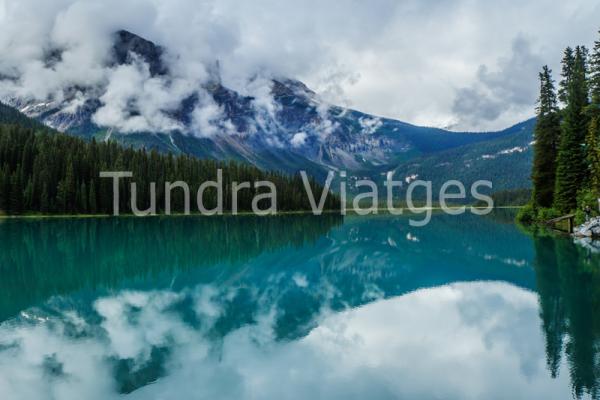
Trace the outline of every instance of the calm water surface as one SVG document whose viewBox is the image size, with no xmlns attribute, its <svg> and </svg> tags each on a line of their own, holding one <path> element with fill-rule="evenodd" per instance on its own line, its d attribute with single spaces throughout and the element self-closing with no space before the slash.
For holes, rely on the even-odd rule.
<svg viewBox="0 0 600 400">
<path fill-rule="evenodd" d="M 3 221 L 0 225 L 0 399 L 310 399 L 543 399 L 600 398 L 600 258 L 572 244 L 570 239 L 523 232 L 510 222 L 512 216 L 498 214 L 489 218 L 437 216 L 425 228 L 411 228 L 405 218 L 391 217 L 284 216 L 273 218 L 241 217 Z"/>
</svg>

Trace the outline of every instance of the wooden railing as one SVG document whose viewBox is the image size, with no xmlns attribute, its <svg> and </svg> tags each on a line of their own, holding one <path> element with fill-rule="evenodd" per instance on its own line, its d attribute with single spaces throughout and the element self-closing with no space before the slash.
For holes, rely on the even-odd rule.
<svg viewBox="0 0 600 400">
<path fill-rule="evenodd" d="M 574 223 L 575 214 L 569 214 L 564 216 L 563 216 L 546 221 L 546 224 L 551 226 L 556 229 L 555 225 L 559 222 L 561 222 L 567 220 L 567 227 L 568 233 L 573 233 Z"/>
</svg>

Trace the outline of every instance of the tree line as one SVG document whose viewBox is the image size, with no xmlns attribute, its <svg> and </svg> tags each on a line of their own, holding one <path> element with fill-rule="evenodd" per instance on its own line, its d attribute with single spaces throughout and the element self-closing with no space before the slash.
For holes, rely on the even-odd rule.
<svg viewBox="0 0 600 400">
<path fill-rule="evenodd" d="M 131 182 L 135 182 L 137 187 L 136 200 L 137 208 L 144 211 L 150 204 L 150 182 L 156 182 L 156 204 L 158 212 L 164 211 L 165 200 L 165 182 L 185 181 L 190 187 L 192 210 L 199 186 L 204 182 L 217 180 L 217 171 L 222 169 L 223 211 L 232 211 L 231 182 L 253 182 L 264 180 L 272 182 L 277 190 L 277 211 L 311 210 L 309 199 L 300 175 L 291 176 L 278 172 L 267 172 L 246 164 L 230 161 L 203 160 L 186 155 L 161 154 L 154 150 L 126 148 L 112 141 L 107 142 L 87 141 L 43 128 L 36 125 L 24 125 L 18 121 L 10 120 L 19 124 L 0 124 L 0 213 L 10 214 L 37 213 L 60 214 L 113 214 L 113 180 L 99 177 L 100 171 L 133 171 L 133 178 L 120 180 L 119 208 L 122 213 L 131 212 Z M 239 211 L 250 211 L 255 194 L 264 192 L 263 188 L 251 188 L 238 191 L 237 202 Z M 171 212 L 183 212 L 185 203 L 183 190 L 176 188 L 171 191 Z M 217 205 L 217 188 L 208 188 L 204 193 L 204 206 L 209 210 Z M 339 198 L 330 193 L 327 197 L 324 209 L 339 209 Z M 318 199 L 323 189 L 316 181 L 311 180 L 310 185 L 314 195 Z M 263 206 L 259 204 L 260 208 L 268 208 L 269 204 Z M 0 114 L 8 108 L 0 108 Z"/>
<path fill-rule="evenodd" d="M 544 66 L 539 75 L 540 83 L 540 92 L 537 109 L 537 121 L 534 133 L 534 157 L 532 173 L 533 192 L 530 204 L 519 213 L 519 219 L 524 222 L 532 222 L 575 211 L 579 214 L 577 219 L 582 219 L 582 208 L 589 206 L 593 211 L 598 208 L 597 200 L 600 196 L 600 42 L 597 39 L 591 52 L 584 46 L 570 47 L 565 49 L 562 60 L 561 78 L 557 88 L 549 66 Z"/>
</svg>

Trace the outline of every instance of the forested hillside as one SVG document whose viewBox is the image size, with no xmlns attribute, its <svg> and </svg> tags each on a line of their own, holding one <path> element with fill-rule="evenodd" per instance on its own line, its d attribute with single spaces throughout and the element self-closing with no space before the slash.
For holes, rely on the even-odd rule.
<svg viewBox="0 0 600 400">
<path fill-rule="evenodd" d="M 51 129 L 37 120 L 28 117 L 22 113 L 15 109 L 0 102 L 0 124 L 18 125 L 25 128 L 29 128 L 39 130 L 46 130 L 50 131 Z"/>
<path fill-rule="evenodd" d="M 278 211 L 297 210 L 310 210 L 310 204 L 300 176 L 291 177 L 280 173 L 263 172 L 255 167 L 239 163 L 202 160 L 189 156 L 177 156 L 139 149 L 125 148 L 114 142 L 87 141 L 38 127 L 35 122 L 28 123 L 17 114 L 2 114 L 4 121 L 20 123 L 17 125 L 0 124 L 0 211 L 7 214 L 36 213 L 48 213 L 69 214 L 75 213 L 96 214 L 111 214 L 113 210 L 113 179 L 99 178 L 100 171 L 133 171 L 133 179 L 121 179 L 120 192 L 120 212 L 131 212 L 131 197 L 130 182 L 137 182 L 137 209 L 144 210 L 150 206 L 150 182 L 156 182 L 156 203 L 158 211 L 164 211 L 164 182 L 184 181 L 189 185 L 191 209 L 196 210 L 196 194 L 201 182 L 216 181 L 218 168 L 223 171 L 223 211 L 230 211 L 232 203 L 231 182 L 252 182 L 266 180 L 274 183 L 277 189 L 277 207 Z M 261 190 L 253 188 L 239 190 L 238 211 L 251 210 L 252 199 Z M 177 188 L 172 191 L 172 212 L 184 212 L 184 191 Z M 209 187 L 204 194 L 204 206 L 209 210 L 217 205 L 217 190 Z M 339 208 L 339 199 L 329 195 L 325 209 Z M 313 193 L 320 195 L 322 188 L 313 182 Z M 260 208 L 266 208 L 271 204 L 266 200 L 266 204 L 259 203 Z"/>
</svg>

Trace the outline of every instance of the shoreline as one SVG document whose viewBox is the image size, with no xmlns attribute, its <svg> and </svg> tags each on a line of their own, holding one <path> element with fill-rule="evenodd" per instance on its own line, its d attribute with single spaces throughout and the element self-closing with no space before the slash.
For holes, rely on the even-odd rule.
<svg viewBox="0 0 600 400">
<path fill-rule="evenodd" d="M 172 217 L 228 217 L 245 216 L 274 217 L 286 215 L 312 215 L 316 216 L 328 214 L 336 214 L 343 216 L 339 210 L 325 210 L 320 214 L 316 214 L 311 211 L 303 210 L 296 211 L 279 211 L 274 214 L 264 215 L 258 215 L 249 211 L 239 212 L 233 215 L 230 211 L 219 214 L 208 215 L 197 213 L 183 214 L 185 213 L 160 214 L 141 216 L 137 216 L 133 214 L 121 214 L 117 215 L 105 214 L 34 214 L 12 215 L 0 215 L 0 221 L 5 220 L 11 220 L 62 219 L 78 219 L 123 218 L 149 218 Z M 352 210 L 347 210 L 346 216 L 361 216 L 392 215 L 387 208 L 377 208 L 375 213 L 371 213 L 364 215 L 359 214 Z M 435 207 L 419 208 L 419 211 L 442 211 L 441 207 L 437 206 Z M 492 209 L 519 209 L 524 206 L 499 206 Z M 412 213 L 406 208 L 401 208 L 406 214 L 396 215 L 398 216 L 410 214 L 420 214 L 418 213 Z M 472 207 L 475 209 L 484 209 L 487 207 L 467 206 L 465 207 Z M 450 209 L 457 209 L 463 206 L 454 206 L 446 208 Z"/>
</svg>

